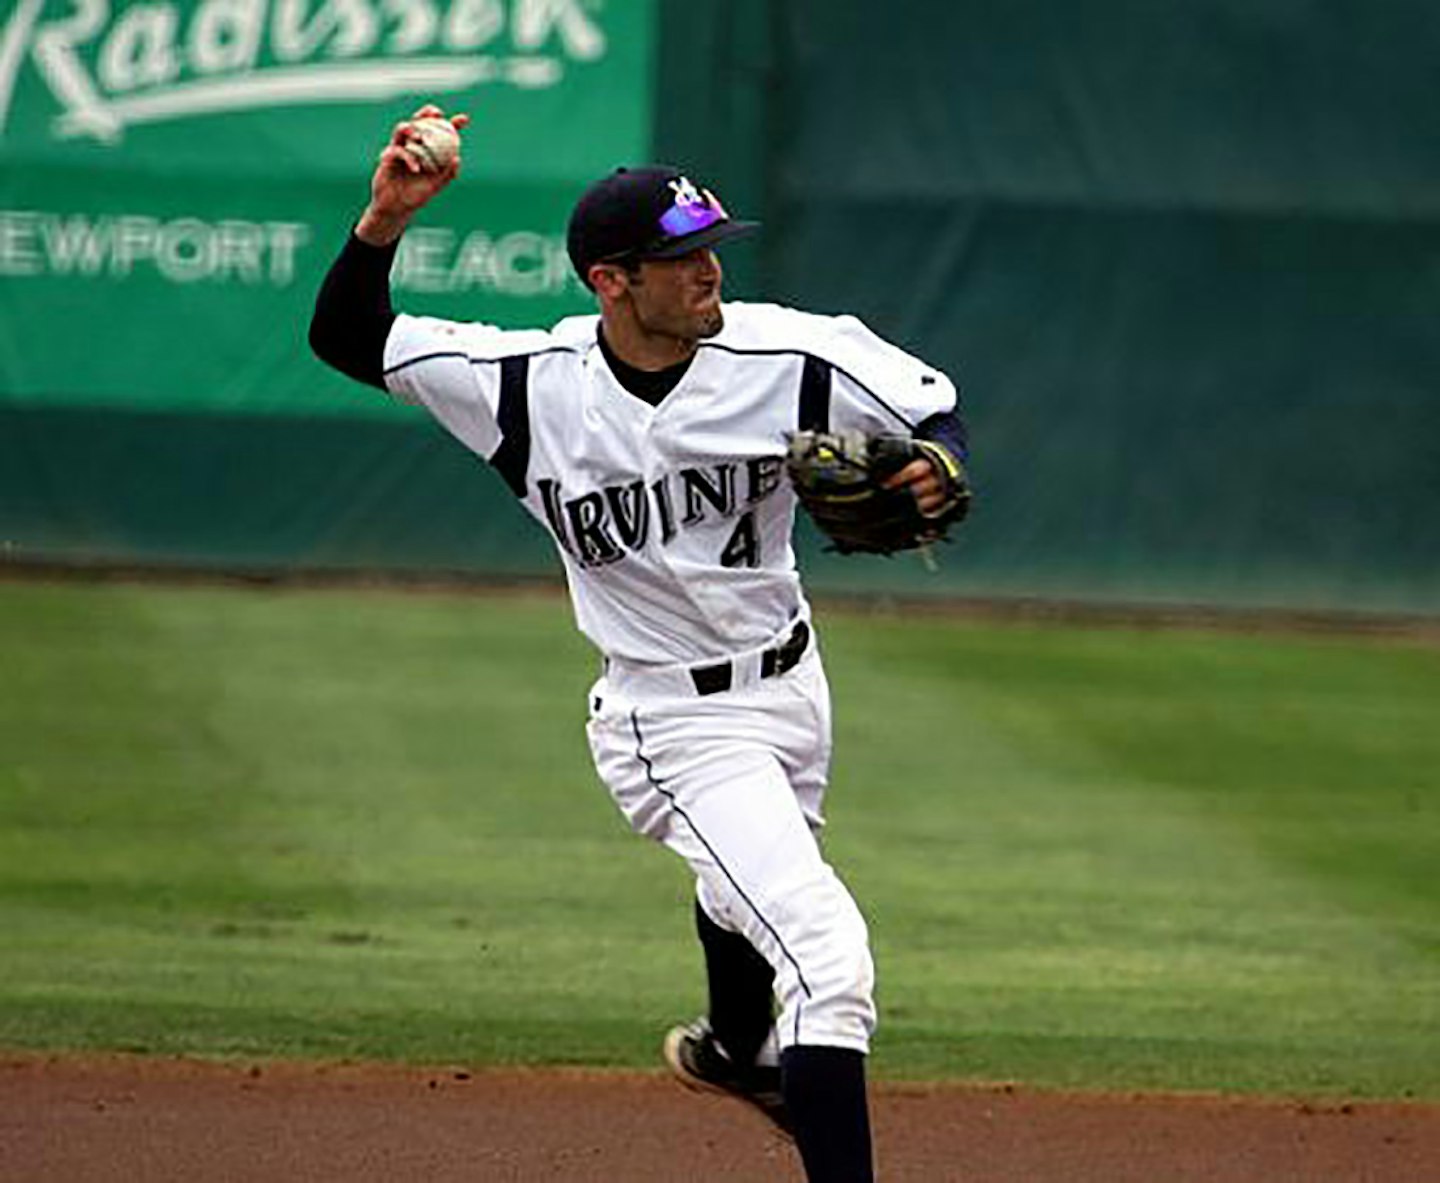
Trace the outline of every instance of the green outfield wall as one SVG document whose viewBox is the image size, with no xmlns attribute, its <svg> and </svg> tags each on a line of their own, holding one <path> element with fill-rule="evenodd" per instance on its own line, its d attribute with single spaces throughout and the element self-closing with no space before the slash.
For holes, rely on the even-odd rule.
<svg viewBox="0 0 1440 1183">
<path fill-rule="evenodd" d="M 613 0 L 160 0 L 18 0 L 0 20 L 0 549 L 7 561 L 554 574 L 548 547 L 486 470 L 422 418 L 326 372 L 303 341 L 313 289 L 365 198 L 365 179 L 388 126 L 428 96 L 476 116 L 463 178 L 412 230 L 393 279 L 402 307 L 511 325 L 546 323 L 588 304 L 564 263 L 563 222 L 577 188 L 615 163 L 650 156 L 697 171 L 766 230 L 725 253 L 733 295 L 854 313 L 955 376 L 974 432 L 977 513 L 932 570 L 918 560 L 837 560 L 804 546 L 818 588 L 1392 612 L 1440 611 L 1440 158 L 1440 10 L 1418 0 L 1297 5 L 1289 0 L 1198 0 L 1184 6 L 1038 0 L 1012 4 Z"/>
</svg>

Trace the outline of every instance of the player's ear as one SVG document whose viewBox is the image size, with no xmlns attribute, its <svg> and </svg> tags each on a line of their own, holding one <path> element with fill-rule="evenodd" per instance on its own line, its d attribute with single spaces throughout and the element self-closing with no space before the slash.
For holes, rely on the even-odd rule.
<svg viewBox="0 0 1440 1183">
<path fill-rule="evenodd" d="M 613 263 L 599 263 L 591 265 L 587 273 L 591 288 L 599 295 L 612 299 L 618 298 L 626 290 L 628 277 L 623 267 Z"/>
</svg>

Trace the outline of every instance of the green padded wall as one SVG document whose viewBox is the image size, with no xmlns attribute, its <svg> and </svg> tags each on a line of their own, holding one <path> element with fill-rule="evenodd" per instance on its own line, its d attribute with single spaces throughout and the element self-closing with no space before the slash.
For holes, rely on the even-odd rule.
<svg viewBox="0 0 1440 1183">
<path fill-rule="evenodd" d="M 763 235 L 724 252 L 732 295 L 855 313 L 957 378 L 974 432 L 977 512 L 932 570 L 918 560 L 840 560 L 803 545 L 814 586 L 824 589 L 1434 613 L 1440 601 L 1440 139 L 1431 131 L 1440 100 L 1440 10 L 1422 1 L 1280 0 L 930 2 L 885 9 L 851 0 L 710 0 L 595 6 L 491 5 L 510 22 L 488 32 L 496 77 L 453 93 L 498 147 L 434 213 L 396 290 L 406 309 L 540 324 L 587 302 L 553 257 L 567 202 L 587 172 L 645 154 L 685 166 L 716 186 L 732 210 L 763 219 Z M 309 293 L 363 196 L 369 133 L 412 102 L 410 94 L 311 108 L 330 143 L 302 186 L 283 178 L 299 156 L 283 125 L 236 112 L 224 142 L 261 144 L 277 175 L 238 179 L 164 121 L 124 127 L 130 165 L 46 83 L 17 28 L 61 18 L 64 4 L 22 0 L 0 33 L 0 536 L 6 558 L 555 574 L 555 560 L 493 479 L 422 419 L 325 373 L 304 350 Z M 93 36 L 76 49 L 112 104 L 159 66 L 141 24 Z M 444 39 L 485 32 L 453 25 L 453 11 L 414 55 L 445 70 Z M 184 332 L 157 341 L 155 292 L 167 284 Z M 333 42 L 284 41 L 272 28 L 257 53 L 324 54 Z M 38 221 L 57 189 L 72 194 L 71 220 Z M 555 126 L 564 151 L 544 156 Z M 201 271 L 228 267 L 228 287 Z M 207 10 L 203 1 L 147 9 Z"/>
</svg>

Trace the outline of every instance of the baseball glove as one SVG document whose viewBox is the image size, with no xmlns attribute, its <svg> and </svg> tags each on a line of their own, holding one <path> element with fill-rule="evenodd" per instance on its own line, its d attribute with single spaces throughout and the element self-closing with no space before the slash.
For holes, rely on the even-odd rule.
<svg viewBox="0 0 1440 1183">
<path fill-rule="evenodd" d="M 943 538 L 948 527 L 965 516 L 971 496 L 964 468 L 948 451 L 933 443 L 902 434 L 867 434 L 857 431 L 800 431 L 790 435 L 786 469 L 798 498 L 836 552 L 889 554 L 926 545 Z M 910 488 L 886 489 L 883 482 L 918 457 L 930 457 L 947 481 L 947 501 L 937 514 L 923 515 Z"/>
</svg>

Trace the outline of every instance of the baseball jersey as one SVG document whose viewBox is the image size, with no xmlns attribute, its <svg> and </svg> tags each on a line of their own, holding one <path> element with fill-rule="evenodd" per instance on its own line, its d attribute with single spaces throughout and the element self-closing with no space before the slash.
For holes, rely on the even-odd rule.
<svg viewBox="0 0 1440 1183">
<path fill-rule="evenodd" d="M 598 315 L 570 317 L 548 330 L 506 331 L 487 325 L 399 315 L 386 340 L 384 382 L 398 399 L 423 406 L 462 444 L 492 465 L 553 539 L 563 562 L 579 628 L 604 655 L 637 664 L 695 663 L 768 644 L 807 611 L 791 540 L 797 502 L 784 472 L 787 434 L 801 428 L 906 431 L 933 414 L 955 409 L 956 391 L 948 377 L 874 334 L 853 316 L 829 317 L 773 305 L 726 303 L 724 330 L 700 345 L 679 383 L 654 406 L 619 384 L 597 344 Z"/>
</svg>

